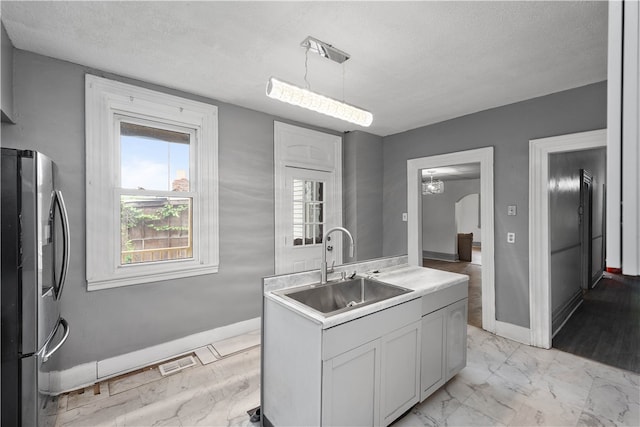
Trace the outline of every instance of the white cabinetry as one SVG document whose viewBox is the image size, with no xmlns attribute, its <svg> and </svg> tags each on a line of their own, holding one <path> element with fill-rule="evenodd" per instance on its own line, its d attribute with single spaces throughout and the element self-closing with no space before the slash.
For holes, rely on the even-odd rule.
<svg viewBox="0 0 640 427">
<path fill-rule="evenodd" d="M 420 397 L 420 361 L 421 339 L 421 322 L 417 321 L 399 330 L 393 332 L 381 338 L 381 376 L 380 399 L 380 416 L 382 425 L 388 425 L 418 402 Z"/>
<path fill-rule="evenodd" d="M 367 426 L 388 425 L 419 401 L 420 341 L 420 320 L 378 339 L 323 362 L 323 374 L 322 397 L 323 407 L 322 424 L 329 426 Z"/>
<path fill-rule="evenodd" d="M 378 339 L 323 362 L 322 407 L 322 424 L 326 426 L 370 426 L 379 425 L 378 394 L 380 387 L 380 347 Z"/>
<path fill-rule="evenodd" d="M 425 399 L 443 385 L 445 381 L 445 372 L 446 368 L 445 363 L 444 352 L 446 343 L 445 338 L 445 309 L 426 315 L 422 318 L 422 352 L 421 357 L 422 361 L 421 370 L 421 401 Z"/>
<path fill-rule="evenodd" d="M 423 296 L 423 306 L 421 352 L 420 402 L 425 399 L 466 366 L 467 312 L 467 283 L 463 283 L 444 290 L 440 292 Z"/>
<path fill-rule="evenodd" d="M 419 401 L 420 354 L 421 326 L 420 317 L 421 299 L 410 301 L 324 331 L 323 343 L 322 426 L 369 426 L 388 425 Z M 354 349 L 354 344 L 360 344 Z"/>
<path fill-rule="evenodd" d="M 466 366 L 467 334 L 467 313 L 468 299 L 465 298 L 445 308 L 446 316 L 446 382 Z"/>
<path fill-rule="evenodd" d="M 299 312 L 276 298 L 266 298 L 264 303 L 262 347 L 262 415 L 265 426 L 313 425 L 318 426 L 385 426 L 390 424 L 414 405 L 434 392 L 466 365 L 466 352 L 467 282 L 457 283 L 403 303 L 330 327 Z"/>
<path fill-rule="evenodd" d="M 420 400 L 421 298 L 412 300 L 330 328 L 325 329 L 272 300 L 265 301 L 263 348 L 263 413 L 272 425 L 373 426 L 388 425 Z M 296 332 L 304 332 L 303 336 L 297 336 Z"/>
</svg>

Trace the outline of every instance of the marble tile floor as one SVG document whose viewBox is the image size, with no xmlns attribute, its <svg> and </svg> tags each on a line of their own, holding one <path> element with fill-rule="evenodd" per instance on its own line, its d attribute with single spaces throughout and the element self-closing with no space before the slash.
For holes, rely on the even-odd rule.
<svg viewBox="0 0 640 427">
<path fill-rule="evenodd" d="M 473 326 L 468 326 L 468 366 L 429 398 L 416 406 L 394 423 L 395 427 L 418 426 L 640 426 L 640 375 L 608 366 L 553 349 L 546 350 L 530 347 L 491 334 Z M 100 394 L 94 395 L 90 387 L 84 394 L 72 393 L 58 397 L 58 414 L 50 416 L 50 426 L 258 426 L 249 421 L 247 411 L 259 405 L 259 391 L 260 347 L 254 347 L 205 365 L 198 365 L 166 377 L 160 377 L 151 369 L 115 381 L 100 383 Z"/>
<path fill-rule="evenodd" d="M 87 387 L 82 393 L 72 392 L 57 397 L 57 413 L 49 417 L 47 426 L 238 426 L 254 426 L 246 412 L 260 405 L 260 346 L 254 346 L 204 365 L 196 358 L 197 365 L 163 377 L 156 366 L 134 374 L 102 382 L 98 385 L 100 393 L 94 394 L 94 387 Z M 254 333 L 248 335 L 249 341 L 255 341 Z M 233 345 L 239 345 L 236 339 Z"/>
<path fill-rule="evenodd" d="M 468 354 L 467 367 L 429 398 L 416 406 L 394 423 L 394 427 L 420 426 L 640 426 L 640 375 L 596 362 L 554 349 L 546 350 L 523 345 L 491 334 L 473 326 L 468 326 Z"/>
</svg>

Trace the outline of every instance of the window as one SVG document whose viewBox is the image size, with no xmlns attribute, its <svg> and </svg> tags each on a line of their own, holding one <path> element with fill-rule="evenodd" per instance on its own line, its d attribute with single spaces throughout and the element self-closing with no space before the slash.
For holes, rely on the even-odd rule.
<svg viewBox="0 0 640 427">
<path fill-rule="evenodd" d="M 323 189 L 324 183 L 320 181 L 293 179 L 293 246 L 308 246 L 322 243 L 323 230 L 324 226 L 324 204 Z"/>
<path fill-rule="evenodd" d="M 87 281 L 89 290 L 93 290 L 218 272 L 217 137 L 217 107 L 93 76 L 86 75 L 87 169 Z"/>
</svg>

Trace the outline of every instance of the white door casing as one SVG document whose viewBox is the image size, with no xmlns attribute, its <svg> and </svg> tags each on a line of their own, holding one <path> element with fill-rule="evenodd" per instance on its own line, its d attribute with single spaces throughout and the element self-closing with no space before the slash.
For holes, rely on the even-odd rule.
<svg viewBox="0 0 640 427">
<path fill-rule="evenodd" d="M 530 339 L 531 345 L 544 348 L 550 348 L 552 338 L 550 272 L 549 211 L 549 193 L 548 189 L 549 173 L 549 155 L 553 153 L 577 151 L 605 147 L 607 143 L 607 131 L 605 129 L 539 139 L 530 141 L 529 156 L 529 286 L 530 310 Z"/>
<path fill-rule="evenodd" d="M 293 210 L 292 195 L 294 179 L 326 182 L 324 189 L 323 211 L 324 221 L 323 233 L 332 227 L 342 225 L 342 137 L 279 122 L 274 122 L 275 232 L 275 274 L 283 274 L 293 272 L 295 268 L 318 269 L 322 248 L 321 243 L 308 247 L 293 244 Z M 329 266 L 334 259 L 336 265 L 342 264 L 342 237 L 338 234 L 331 236 L 332 251 L 326 254 Z"/>
<path fill-rule="evenodd" d="M 496 330 L 495 305 L 495 272 L 494 249 L 494 207 L 493 162 L 493 146 L 465 151 L 407 160 L 407 172 L 408 246 L 408 260 L 411 265 L 422 266 L 422 219 L 421 186 L 421 170 L 467 163 L 480 163 L 481 209 L 481 235 L 483 258 L 482 273 L 482 328 L 495 334 Z"/>
</svg>

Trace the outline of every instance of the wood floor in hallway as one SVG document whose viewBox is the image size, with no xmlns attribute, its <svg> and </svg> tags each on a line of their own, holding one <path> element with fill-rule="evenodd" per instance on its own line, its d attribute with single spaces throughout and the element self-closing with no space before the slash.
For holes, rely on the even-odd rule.
<svg viewBox="0 0 640 427">
<path fill-rule="evenodd" d="M 429 268 L 469 275 L 469 290 L 468 313 L 468 324 L 482 329 L 482 298 L 481 275 L 481 249 L 478 247 L 473 247 L 472 254 L 472 262 L 455 262 L 427 259 L 423 259 L 423 266 Z"/>
<path fill-rule="evenodd" d="M 595 288 L 586 293 L 582 304 L 553 339 L 552 344 L 554 348 L 606 364 L 631 371 L 640 374 L 640 278 L 620 275 L 613 275 L 607 273 Z"/>
</svg>

